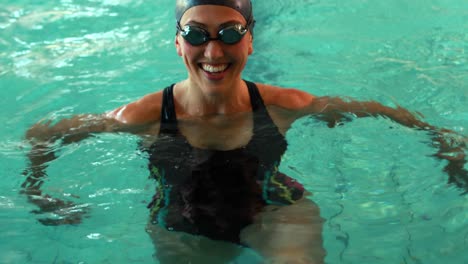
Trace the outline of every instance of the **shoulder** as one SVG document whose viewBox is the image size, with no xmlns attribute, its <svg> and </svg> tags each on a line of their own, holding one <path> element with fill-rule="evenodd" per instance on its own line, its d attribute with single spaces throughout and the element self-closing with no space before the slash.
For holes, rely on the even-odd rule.
<svg viewBox="0 0 468 264">
<path fill-rule="evenodd" d="M 294 111 L 303 109 L 312 104 L 316 97 L 313 95 L 303 91 L 297 89 L 291 88 L 286 88 L 264 84 L 256 83 L 257 86 L 266 106 L 274 106 Z"/>
<path fill-rule="evenodd" d="M 281 133 L 285 134 L 295 120 L 307 114 L 307 109 L 315 103 L 316 97 L 313 95 L 306 92 L 291 88 L 285 88 L 264 84 L 257 84 L 260 94 L 271 117 L 279 129 Z"/>
<path fill-rule="evenodd" d="M 122 106 L 115 109 L 106 114 L 107 116 L 113 118 L 119 122 L 131 125 L 141 125 L 160 121 L 163 92 L 162 90 L 156 92 L 148 94 L 144 96 L 138 100 Z"/>
</svg>

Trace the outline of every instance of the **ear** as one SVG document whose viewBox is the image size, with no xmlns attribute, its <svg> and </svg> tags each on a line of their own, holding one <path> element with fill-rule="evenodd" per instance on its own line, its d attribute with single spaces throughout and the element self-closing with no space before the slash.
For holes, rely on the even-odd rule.
<svg viewBox="0 0 468 264">
<path fill-rule="evenodd" d="M 253 52 L 253 37 L 250 33 L 249 35 L 250 39 L 249 41 L 248 54 L 249 55 L 251 55 Z"/>
<path fill-rule="evenodd" d="M 182 51 L 181 44 L 179 42 L 179 38 L 178 40 L 179 35 L 178 33 L 175 37 L 175 43 L 177 54 L 180 56 L 182 56 L 182 52 L 181 49 Z"/>
</svg>

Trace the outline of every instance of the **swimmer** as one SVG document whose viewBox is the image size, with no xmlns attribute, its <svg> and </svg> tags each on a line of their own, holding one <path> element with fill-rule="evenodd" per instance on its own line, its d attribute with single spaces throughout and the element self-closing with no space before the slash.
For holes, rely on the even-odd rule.
<svg viewBox="0 0 468 264">
<path fill-rule="evenodd" d="M 309 199 L 310 194 L 300 183 L 278 170 L 286 145 L 285 134 L 296 119 L 309 115 L 333 127 L 347 120 L 350 114 L 358 118 L 383 116 L 407 127 L 426 131 L 439 149 L 436 156 L 447 161 L 446 171 L 450 182 L 466 189 L 468 181 L 467 171 L 464 169 L 466 138 L 456 138 L 453 132 L 435 127 L 425 122 L 404 108 L 392 108 L 373 101 L 362 102 L 331 97 L 318 97 L 296 89 L 288 89 L 242 79 L 242 73 L 253 48 L 255 20 L 250 0 L 177 0 L 175 48 L 186 66 L 188 77 L 159 91 L 144 96 L 140 99 L 103 114 L 80 115 L 61 120 L 54 124 L 40 122 L 32 126 L 25 134 L 32 146 L 29 156 L 30 161 L 22 191 L 39 209 L 35 213 L 56 212 L 75 205 L 43 194 L 40 188 L 46 174 L 47 164 L 56 158 L 50 147 L 56 141 L 66 144 L 79 141 L 98 133 L 130 133 L 141 136 L 143 149 L 148 153 L 150 174 L 158 182 L 156 193 L 148 205 L 150 212 L 146 230 L 154 243 L 157 260 L 161 263 L 228 263 L 236 258 L 244 247 L 252 248 L 268 263 L 324 263 L 326 253 L 322 241 L 322 220 L 318 207 Z M 59 219 L 40 219 L 44 225 L 78 224 L 86 210 L 70 212 Z"/>
</svg>

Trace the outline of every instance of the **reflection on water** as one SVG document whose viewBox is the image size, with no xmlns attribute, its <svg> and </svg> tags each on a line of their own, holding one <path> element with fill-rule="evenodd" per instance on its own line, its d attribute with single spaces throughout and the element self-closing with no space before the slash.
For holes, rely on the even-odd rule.
<svg viewBox="0 0 468 264">
<path fill-rule="evenodd" d="M 134 137 L 102 136 L 60 149 L 60 158 L 49 167 L 45 188 L 48 192 L 91 206 L 90 218 L 78 227 L 43 228 L 29 212 L 34 209 L 18 193 L 28 145 L 23 140 L 24 131 L 34 122 L 45 117 L 56 120 L 77 113 L 106 111 L 164 87 L 186 76 L 183 65 L 174 50 L 173 1 L 87 0 L 57 0 L 41 3 L 27 0 L 7 1 L 0 6 L 0 101 L 2 105 L 0 155 L 3 182 L 0 199 L 0 226 L 9 228 L 0 230 L 1 263 L 58 262 L 152 262 L 153 245 L 143 230 L 148 214 L 145 207 L 154 192 L 154 184 L 147 180 L 146 159 L 137 151 Z M 320 95 L 343 95 L 376 100 L 389 105 L 399 104 L 422 113 L 428 122 L 466 134 L 468 124 L 467 99 L 468 67 L 465 1 L 451 0 L 402 2 L 398 1 L 304 1 L 254 1 L 256 20 L 254 51 L 245 73 L 245 79 L 299 88 Z M 434 152 L 425 134 L 396 126 L 387 120 L 360 120 L 335 129 L 303 119 L 288 135 L 289 147 L 283 158 L 281 170 L 306 185 L 321 208 L 325 223 L 324 237 L 330 263 L 441 263 L 463 263 L 468 237 L 467 216 L 467 196 L 459 196 L 461 190 L 446 184 L 448 176 L 441 172 L 444 164 L 430 157 Z"/>
<path fill-rule="evenodd" d="M 0 39 L 1 55 L 0 74 L 14 75 L 21 78 L 33 79 L 42 83 L 67 80 L 79 85 L 89 85 L 94 86 L 104 84 L 93 82 L 93 79 L 114 79 L 133 72 L 149 67 L 148 55 L 155 52 L 163 53 L 168 47 L 172 48 L 173 34 L 166 34 L 168 24 L 161 25 L 162 21 L 157 19 L 166 12 L 156 12 L 151 16 L 144 16 L 147 9 L 152 8 L 151 4 L 144 5 L 141 1 L 134 2 L 122 1 L 107 1 L 103 3 L 95 1 L 87 1 L 81 4 L 71 1 L 63 1 L 55 6 L 52 11 L 49 6 L 39 5 L 26 5 L 22 6 L 8 5 L 2 10 L 1 28 L 6 34 Z M 158 41 L 153 41 L 156 36 Z"/>
</svg>

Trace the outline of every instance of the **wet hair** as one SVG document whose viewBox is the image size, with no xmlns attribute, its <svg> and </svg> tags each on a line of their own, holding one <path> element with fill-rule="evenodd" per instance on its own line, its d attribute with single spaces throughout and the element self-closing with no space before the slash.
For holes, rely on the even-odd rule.
<svg viewBox="0 0 468 264">
<path fill-rule="evenodd" d="M 253 28 L 255 24 L 255 21 L 253 17 L 253 13 L 251 0 L 176 0 L 175 16 L 177 24 L 179 24 L 182 17 L 185 12 L 192 7 L 200 5 L 217 5 L 229 7 L 234 9 L 240 13 L 244 17 L 247 22 L 247 27 L 253 36 Z"/>
</svg>

